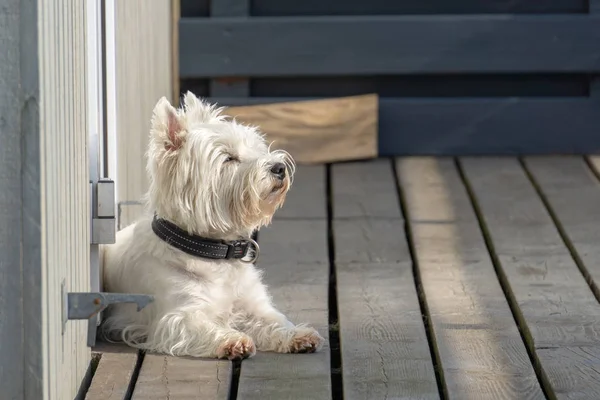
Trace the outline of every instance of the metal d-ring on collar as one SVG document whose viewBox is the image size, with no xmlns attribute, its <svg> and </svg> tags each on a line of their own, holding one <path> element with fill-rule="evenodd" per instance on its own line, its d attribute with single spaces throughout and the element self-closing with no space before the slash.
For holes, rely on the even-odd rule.
<svg viewBox="0 0 600 400">
<path fill-rule="evenodd" d="M 242 262 L 249 263 L 255 263 L 258 259 L 260 255 L 260 248 L 258 244 L 255 240 L 251 238 L 248 238 L 244 240 L 247 240 L 254 248 L 254 253 L 252 258 L 248 260 L 240 259 Z M 248 253 L 248 252 L 249 251 L 245 252 Z"/>
<path fill-rule="evenodd" d="M 165 219 L 159 218 L 155 215 L 152 222 L 152 228 L 154 233 L 162 240 L 171 246 L 176 248 L 186 253 L 197 257 L 213 259 L 237 259 L 245 263 L 255 263 L 259 257 L 260 251 L 258 243 L 251 238 L 229 241 L 212 239 L 190 234 L 173 223 Z M 245 259 L 252 247 L 254 247 L 251 258 Z"/>
</svg>

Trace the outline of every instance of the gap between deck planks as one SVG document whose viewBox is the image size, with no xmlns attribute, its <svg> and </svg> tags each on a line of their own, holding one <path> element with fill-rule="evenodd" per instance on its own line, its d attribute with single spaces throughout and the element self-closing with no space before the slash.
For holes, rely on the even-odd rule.
<svg viewBox="0 0 600 400">
<path fill-rule="evenodd" d="M 121 400 L 125 398 L 128 393 L 132 377 L 134 376 L 136 365 L 138 361 L 138 351 L 129 347 L 99 342 L 94 349 L 94 353 L 100 357 L 97 367 L 93 376 L 91 384 L 86 393 L 85 400 Z"/>
<path fill-rule="evenodd" d="M 261 256 L 258 267 L 265 271 L 265 279 L 277 307 L 294 322 L 306 322 L 316 327 L 326 339 L 328 331 L 327 304 L 328 258 L 327 254 L 325 180 L 324 167 L 300 167 L 286 205 L 277 216 L 272 226 L 261 230 L 259 238 Z M 331 395 L 328 346 L 326 344 L 320 353 L 314 354 L 289 354 L 259 353 L 253 358 L 242 362 L 236 399 L 301 399 L 311 400 L 330 399 Z M 230 389 L 231 363 L 224 361 L 181 359 L 166 356 L 146 355 L 136 386 L 133 399 L 164 399 L 167 393 L 178 399 L 227 399 Z"/>
<path fill-rule="evenodd" d="M 328 312 L 327 308 L 329 264 L 327 246 L 327 226 L 325 172 L 325 166 L 304 166 L 299 168 L 293 189 L 289 194 L 287 206 L 278 214 L 273 226 L 261 231 L 259 239 L 262 251 L 261 261 L 259 267 L 265 270 L 265 281 L 269 286 L 277 306 L 294 322 L 304 322 L 315 326 L 324 337 L 328 338 Z M 238 390 L 237 399 L 295 399 L 318 400 L 331 398 L 329 347 L 327 343 L 318 354 L 287 354 L 259 353 L 254 358 L 243 362 Z M 232 366 L 230 362 L 213 360 L 182 358 L 153 354 L 145 354 L 133 392 L 132 399 L 228 399 L 231 388 Z M 136 372 L 138 353 L 126 347 L 100 344 L 98 351 L 103 352 L 94 378 L 85 400 L 123 399 Z"/>
<path fill-rule="evenodd" d="M 600 183 L 579 157 L 525 158 L 526 172 L 516 159 L 504 158 L 463 159 L 460 165 L 495 253 L 491 261 L 467 192 L 452 160 L 425 158 L 398 159 L 396 165 L 416 259 L 435 341 L 435 361 L 440 363 L 446 397 L 459 399 L 544 398 L 494 269 L 494 260 L 550 398 L 600 398 L 600 308 L 562 240 L 566 240 L 581 262 L 593 288 L 597 278 L 597 231 L 594 226 L 595 204 L 600 204 Z M 412 398 L 440 398 L 413 279 L 410 254 L 389 159 L 370 162 L 339 164 L 332 167 L 335 254 L 345 399 Z M 278 213 L 273 226 L 261 231 L 262 265 L 277 305 L 296 322 L 312 322 L 325 336 L 327 332 L 327 284 L 328 270 L 324 167 L 300 167 L 286 206 Z M 331 399 L 329 349 L 320 354 L 298 355 L 260 354 L 242 363 L 238 399 Z M 226 399 L 229 394 L 230 362 L 146 355 L 132 398 Z M 137 352 L 104 351 L 86 400 L 124 398 L 138 358 Z M 561 237 L 526 173 L 530 175 L 563 231 Z"/>
<path fill-rule="evenodd" d="M 595 170 L 594 162 L 600 163 L 600 158 L 591 158 L 589 166 L 582 157 L 570 156 L 561 157 L 526 157 L 524 164 L 549 208 L 560 229 L 560 232 L 592 289 L 596 298 L 600 300 L 600 292 L 598 283 L 600 282 L 600 231 L 599 227 L 600 219 L 600 182 Z"/>
<path fill-rule="evenodd" d="M 276 307 L 295 323 L 307 323 L 315 327 L 324 338 L 328 339 L 328 288 L 329 262 L 327 246 L 327 234 L 325 172 L 325 166 L 299 166 L 286 203 L 276 216 L 271 227 L 261 229 L 259 236 L 261 256 L 257 266 L 265 271 L 264 281 L 268 286 Z M 258 353 L 254 358 L 242 361 L 237 400 L 257 399 L 331 400 L 330 363 L 329 346 L 327 342 L 320 352 L 313 354 L 290 354 Z"/>
<path fill-rule="evenodd" d="M 549 399 L 600 399 L 600 306 L 577 267 L 551 218 L 518 160 L 513 158 L 466 158 L 460 161 L 470 190 L 477 204 L 485 232 L 494 251 L 495 260 L 501 273 L 500 277 L 510 294 L 509 298 L 518 311 L 516 316 L 527 340 L 527 344 L 535 353 L 535 357 L 542 374 Z"/>
<path fill-rule="evenodd" d="M 334 165 L 332 169 L 335 253 L 344 398 L 348 400 L 409 399 L 439 399 L 439 392 L 412 272 L 412 262 L 404 232 L 404 227 L 389 159 L 372 162 Z"/>
<path fill-rule="evenodd" d="M 545 398 L 503 291 L 499 283 L 475 214 L 466 191 L 452 159 L 408 158 L 396 161 L 397 173 L 401 186 L 417 263 L 436 343 L 437 353 L 442 370 L 448 398 L 465 400 L 524 399 L 541 399 Z"/>
</svg>

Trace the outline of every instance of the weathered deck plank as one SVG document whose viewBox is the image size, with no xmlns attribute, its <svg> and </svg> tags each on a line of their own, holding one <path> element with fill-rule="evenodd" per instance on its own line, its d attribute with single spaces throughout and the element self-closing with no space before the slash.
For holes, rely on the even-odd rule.
<svg viewBox="0 0 600 400">
<path fill-rule="evenodd" d="M 427 399 L 439 399 L 439 394 L 412 273 L 412 265 L 406 239 L 390 162 L 386 160 L 378 160 L 374 162 L 337 165 L 332 168 L 335 249 L 335 257 L 344 390 L 344 398 L 348 400 L 372 400 L 394 398 Z"/>
<path fill-rule="evenodd" d="M 557 399 L 591 399 L 600 398 L 600 364 L 597 357 L 600 347 L 600 307 L 568 251 L 542 202 L 516 159 L 506 158 L 465 158 L 461 162 L 482 214 L 502 272 L 500 276 L 509 289 L 511 299 L 519 309 L 518 317 L 519 323 L 535 352 L 547 384 L 546 388 Z"/>
<path fill-rule="evenodd" d="M 162 400 L 166 399 L 189 400 L 207 399 L 216 400 L 224 400 L 228 398 L 231 374 L 231 363 L 223 360 L 209 360 L 167 356 L 152 354 L 147 354 L 144 359 L 132 398 L 134 400 Z"/>
<path fill-rule="evenodd" d="M 565 157 L 529 157 L 525 159 L 525 164 L 554 213 L 569 244 L 581 263 L 584 273 L 590 284 L 596 297 L 600 299 L 600 266 L 598 262 L 600 258 L 600 183 L 583 158 L 574 156 Z"/>
<path fill-rule="evenodd" d="M 403 192 L 419 270 L 447 391 L 449 398 L 466 400 L 527 399 L 545 399 L 507 301 L 499 283 L 476 217 L 465 189 L 452 159 L 418 158 L 397 159 L 396 167 Z"/>
<path fill-rule="evenodd" d="M 516 159 L 490 158 L 464 158 L 461 164 L 496 256 L 490 259 L 477 219 L 459 173 L 451 159 L 407 158 L 396 161 L 419 272 L 447 398 L 482 400 L 499 398 L 538 399 L 545 398 L 507 302 L 516 309 L 516 316 L 551 399 L 600 399 L 600 307 L 523 168 Z M 412 265 L 390 160 L 339 164 L 332 166 L 334 233 L 344 390 L 346 400 L 395 398 L 440 399 L 413 276 Z M 276 216 L 273 226 L 260 231 L 261 257 L 258 265 L 266 271 L 265 279 L 278 307 L 295 322 L 310 322 L 328 337 L 327 300 L 329 265 L 327 245 L 326 175 L 324 166 L 300 166 L 286 205 Z M 581 157 L 527 157 L 524 164 L 549 205 L 590 280 L 597 284 L 600 234 L 596 217 L 600 208 L 600 183 Z M 260 354 L 243 362 L 237 399 L 331 400 L 329 347 L 320 353 L 303 355 Z M 233 366 L 227 361 L 178 358 L 147 354 L 142 365 L 132 399 L 228 399 Z M 97 348 L 103 354 L 85 399 L 124 399 L 136 370 L 137 352 L 131 349 Z M 600 172 L 600 157 L 589 160 Z M 497 263 L 500 285 L 492 261 Z M 500 286 L 508 291 L 508 302 Z"/>
<path fill-rule="evenodd" d="M 364 217 L 369 218 L 401 218 L 400 208 L 390 165 L 388 160 L 383 159 L 370 162 L 361 162 L 333 165 L 333 195 L 335 203 L 333 209 L 335 219 L 354 218 Z"/>
<path fill-rule="evenodd" d="M 303 204 L 293 211 L 286 207 L 292 219 L 277 218 L 272 226 L 261 230 L 259 236 L 261 251 L 259 267 L 265 271 L 264 281 L 268 286 L 277 307 L 296 323 L 302 322 L 312 324 L 327 340 L 328 334 L 328 282 L 329 268 L 327 248 L 327 220 L 319 217 L 325 216 L 326 199 L 324 167 L 308 167 L 300 166 L 298 170 L 295 183 L 288 196 L 290 204 Z M 242 362 L 237 400 L 260 399 L 331 400 L 329 347 L 327 343 L 320 352 L 313 354 L 289 354 L 259 353 L 253 358 Z"/>
<path fill-rule="evenodd" d="M 290 191 L 282 208 L 276 212 L 274 219 L 320 219 L 324 220 L 327 218 L 326 205 L 326 183 L 325 178 L 326 174 L 324 166 L 319 165 L 302 165 L 297 168 Z"/>
<path fill-rule="evenodd" d="M 124 399 L 129 388 L 131 379 L 134 373 L 138 358 L 138 352 L 134 349 L 121 345 L 116 345 L 100 343 L 94 351 L 101 356 L 92 381 L 85 398 L 87 400 L 119 400 Z"/>
</svg>

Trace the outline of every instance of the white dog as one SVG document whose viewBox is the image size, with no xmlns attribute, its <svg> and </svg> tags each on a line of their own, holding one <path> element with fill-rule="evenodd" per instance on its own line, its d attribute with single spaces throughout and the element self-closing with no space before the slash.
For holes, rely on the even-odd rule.
<svg viewBox="0 0 600 400">
<path fill-rule="evenodd" d="M 315 352 L 322 346 L 323 339 L 315 329 L 302 325 L 295 325 L 274 308 L 258 271 L 251 262 L 255 254 L 251 233 L 270 222 L 274 212 L 283 204 L 294 170 L 293 159 L 284 151 L 271 151 L 256 128 L 243 125 L 221 114 L 221 110 L 202 101 L 188 91 L 182 109 L 174 109 L 164 97 L 158 101 L 153 113 L 147 164 L 150 184 L 147 196 L 148 215 L 136 223 L 118 232 L 116 244 L 105 247 L 103 274 L 105 289 L 111 292 L 151 294 L 156 300 L 139 313 L 133 304 L 122 304 L 111 307 L 104 325 L 104 332 L 140 349 L 179 356 L 212 357 L 238 359 L 254 356 L 256 350 L 282 352 Z"/>
</svg>

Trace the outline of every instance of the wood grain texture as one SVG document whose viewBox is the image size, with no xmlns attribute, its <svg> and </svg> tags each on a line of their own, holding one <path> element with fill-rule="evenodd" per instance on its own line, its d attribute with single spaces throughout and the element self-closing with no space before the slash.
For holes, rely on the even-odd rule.
<svg viewBox="0 0 600 400">
<path fill-rule="evenodd" d="M 329 269 L 327 249 L 327 222 L 325 218 L 315 218 L 314 210 L 320 207 L 325 211 L 324 192 L 325 174 L 319 173 L 312 182 L 312 187 L 307 180 L 303 188 L 314 195 L 306 200 L 314 203 L 304 215 L 298 211 L 293 219 L 276 219 L 271 226 L 260 231 L 259 240 L 262 252 L 258 267 L 265 271 L 264 280 L 268 287 L 276 306 L 294 323 L 307 323 L 315 327 L 327 341 L 328 337 L 328 281 Z M 259 399 L 320 400 L 331 400 L 330 367 L 329 346 L 327 342 L 322 350 L 314 354 L 292 354 L 258 353 L 254 358 L 243 361 L 239 385 L 238 400 Z M 294 202 L 294 192 L 289 192 L 290 201 Z M 298 173 L 307 175 L 302 170 L 306 166 L 300 166 Z M 318 168 L 310 171 L 317 172 Z"/>
<path fill-rule="evenodd" d="M 376 94 L 341 98 L 235 107 L 229 107 L 225 112 L 235 117 L 240 121 L 258 126 L 266 134 L 268 141 L 273 141 L 276 148 L 281 148 L 288 151 L 298 163 L 324 163 L 377 157 L 378 98 Z"/>
<path fill-rule="evenodd" d="M 22 29 L 36 35 L 39 42 L 23 45 L 37 47 L 39 61 L 21 60 L 34 75 L 27 78 L 27 86 L 39 81 L 39 98 L 22 93 L 15 98 L 27 99 L 27 106 L 39 113 L 39 124 L 26 120 L 27 114 L 23 114 L 21 123 L 35 130 L 28 145 L 40 146 L 38 154 L 30 153 L 31 158 L 39 161 L 39 201 L 33 206 L 40 211 L 41 219 L 28 221 L 36 215 L 24 215 L 22 220 L 35 223 L 40 242 L 37 262 L 26 267 L 40 275 L 40 287 L 30 289 L 39 293 L 37 311 L 24 316 L 30 328 L 41 323 L 41 334 L 31 345 L 43 354 L 41 358 L 36 357 L 43 367 L 43 371 L 34 366 L 40 374 L 34 380 L 41 383 L 42 395 L 34 398 L 63 399 L 74 398 L 88 369 L 91 353 L 86 344 L 88 329 L 86 320 L 70 321 L 62 328 L 64 300 L 62 286 L 66 292 L 84 292 L 90 289 L 90 213 L 88 122 L 91 114 L 87 108 L 89 82 L 87 52 L 87 43 L 85 39 L 88 2 L 74 2 L 63 0 L 53 0 L 39 3 L 34 19 L 21 24 L 33 28 Z M 23 254 L 36 256 L 27 245 L 22 248 Z M 20 5 L 29 9 L 34 6 L 27 1 Z M 24 169 L 34 168 L 35 163 Z"/>
<path fill-rule="evenodd" d="M 389 160 L 342 165 L 334 165 L 332 171 L 334 216 L 341 218 L 334 220 L 335 256 L 344 393 L 344 399 L 361 399 L 368 400 L 396 398 L 425 399 L 440 399 L 412 272 L 412 263 L 399 210 L 399 204 Z"/>
<path fill-rule="evenodd" d="M 461 161 L 469 184 L 473 191 L 487 227 L 501 270 L 500 279 L 506 283 L 511 299 L 518 308 L 517 318 L 530 345 L 535 348 L 535 353 L 548 385 L 547 389 L 558 399 L 600 398 L 600 369 L 596 368 L 589 355 L 597 353 L 600 348 L 600 307 L 568 251 L 542 202 L 516 159 L 508 158 L 494 158 L 478 159 L 468 158 Z M 554 355 L 568 353 L 571 357 L 559 358 Z"/>
<path fill-rule="evenodd" d="M 546 399 L 538 381 L 508 304 L 498 280 L 468 196 L 452 159 L 416 158 L 397 159 L 396 167 L 404 195 L 421 280 L 437 345 L 437 349 L 449 398 L 471 400 L 490 399 Z"/>
<path fill-rule="evenodd" d="M 569 393 L 565 398 L 574 399 L 589 399 L 596 398 L 595 395 L 600 392 L 600 382 L 598 379 L 598 371 L 600 368 L 600 352 L 598 347 L 589 347 L 565 346 L 567 347 L 537 349 L 540 358 L 550 361 L 549 374 L 555 377 L 553 385 L 557 393 Z M 576 371 L 575 374 L 563 374 L 563 369 L 565 364 L 569 365 Z M 578 375 L 581 379 L 574 379 L 574 375 Z"/>
<path fill-rule="evenodd" d="M 326 174 L 325 167 L 321 165 L 304 165 L 297 168 L 293 179 L 293 183 L 283 206 L 274 216 L 275 219 L 326 219 L 327 215 L 325 206 L 327 201 L 326 197 L 325 178 Z"/>
<path fill-rule="evenodd" d="M 378 102 L 379 111 L 378 132 L 378 156 L 449 155 L 461 156 L 466 154 L 479 155 L 552 154 L 587 154 L 600 151 L 600 137 L 596 128 L 600 125 L 600 111 L 597 101 L 591 98 L 577 97 L 536 98 L 532 97 L 515 98 L 508 96 L 504 98 L 463 98 L 459 99 L 437 98 L 393 98 L 381 97 Z M 303 101 L 307 98 L 270 98 L 215 98 L 211 100 L 224 105 L 260 104 L 291 101 Z M 400 126 L 402 133 L 397 133 Z"/>
<path fill-rule="evenodd" d="M 131 348 L 123 345 L 113 345 L 104 343 L 101 343 L 93 350 L 101 356 L 91 384 L 86 395 L 85 400 L 120 400 L 124 399 L 128 390 L 138 359 L 138 352 Z"/>
<path fill-rule="evenodd" d="M 177 71 L 172 70 L 173 41 L 171 36 L 172 14 L 171 0 L 129 0 L 115 2 L 116 78 L 116 100 L 117 158 L 118 172 L 113 172 L 117 187 L 117 201 L 140 200 L 148 188 L 145 153 L 147 148 L 152 111 L 157 101 L 164 95 L 173 102 L 173 76 Z M 129 220 L 136 218 L 132 215 Z"/>
<path fill-rule="evenodd" d="M 600 71 L 600 49 L 596 45 L 600 40 L 600 19 L 594 15 L 564 15 L 535 17 L 523 15 L 379 16 L 299 17 L 203 19 L 182 19 L 180 26 L 180 71 L 182 77 L 347 75 L 453 73 L 568 73 Z M 208 36 L 212 40 L 197 40 Z"/>
<path fill-rule="evenodd" d="M 144 359 L 134 391 L 132 400 L 162 400 L 166 399 L 189 400 L 202 400 L 206 399 L 217 400 L 224 400 L 228 398 L 231 375 L 231 362 L 222 360 L 210 360 L 147 354 Z"/>
<path fill-rule="evenodd" d="M 363 163 L 347 163 L 335 165 L 335 185 L 333 185 L 333 195 L 336 200 L 334 210 L 334 219 L 363 217 L 368 218 L 401 218 L 401 214 L 398 197 L 390 183 L 393 182 L 393 174 L 388 160 L 382 159 Z"/>
<path fill-rule="evenodd" d="M 597 262 L 600 258 L 600 250 L 597 245 L 600 241 L 600 231 L 597 226 L 600 219 L 600 183 L 597 178 L 582 157 L 574 156 L 570 157 L 529 157 L 525 159 L 525 164 L 548 202 L 566 237 L 569 245 L 581 262 L 585 277 L 589 282 L 596 297 L 600 299 L 600 266 Z"/>
<path fill-rule="evenodd" d="M 179 107 L 180 97 L 179 61 L 179 21 L 181 17 L 181 0 L 170 0 L 171 10 L 170 32 L 171 38 L 171 66 L 172 90 L 171 97 L 173 100 L 173 107 Z"/>
</svg>

